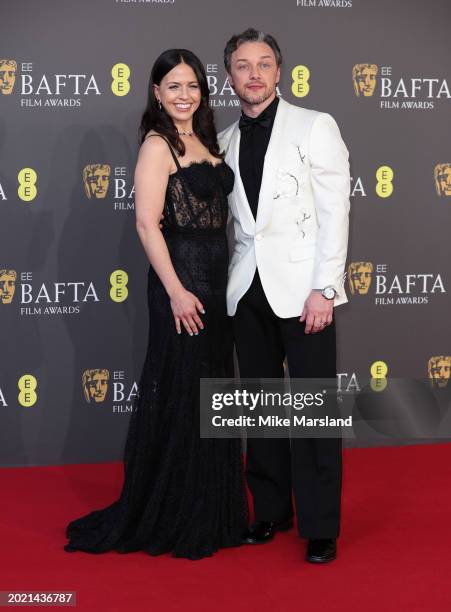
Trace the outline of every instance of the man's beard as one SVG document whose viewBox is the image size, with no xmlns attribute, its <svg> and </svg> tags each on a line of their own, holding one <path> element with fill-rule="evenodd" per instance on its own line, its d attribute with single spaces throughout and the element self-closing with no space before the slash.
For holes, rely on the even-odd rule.
<svg viewBox="0 0 451 612">
<path fill-rule="evenodd" d="M 242 92 L 238 93 L 239 97 L 247 103 L 251 105 L 257 105 L 261 104 L 267 100 L 272 94 L 273 92 L 266 89 L 264 93 L 260 95 L 256 96 L 252 96 L 245 93 L 246 92 L 240 93 Z"/>
</svg>

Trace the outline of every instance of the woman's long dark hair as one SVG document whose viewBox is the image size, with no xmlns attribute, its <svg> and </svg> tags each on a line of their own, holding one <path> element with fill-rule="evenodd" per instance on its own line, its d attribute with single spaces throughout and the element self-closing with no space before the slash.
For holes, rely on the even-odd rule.
<svg viewBox="0 0 451 612">
<path fill-rule="evenodd" d="M 159 85 L 164 76 L 177 65 L 183 62 L 193 69 L 201 91 L 201 102 L 193 117 L 193 131 L 213 156 L 221 158 L 214 121 L 213 112 L 209 105 L 209 89 L 207 79 L 203 65 L 196 55 L 187 49 L 169 49 L 161 54 L 154 63 L 149 80 L 147 105 L 142 117 L 140 128 L 140 143 L 142 144 L 149 130 L 153 130 L 165 137 L 182 157 L 185 153 L 185 146 L 179 135 L 171 117 L 166 112 L 163 106 L 160 110 L 155 94 L 153 85 Z"/>
</svg>

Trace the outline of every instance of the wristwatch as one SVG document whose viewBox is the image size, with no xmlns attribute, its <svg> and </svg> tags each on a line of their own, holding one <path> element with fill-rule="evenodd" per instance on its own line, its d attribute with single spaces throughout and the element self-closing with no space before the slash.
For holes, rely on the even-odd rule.
<svg viewBox="0 0 451 612">
<path fill-rule="evenodd" d="M 322 289 L 315 289 L 315 291 L 320 291 L 323 297 L 329 300 L 330 300 L 334 299 L 337 293 L 337 292 L 333 286 L 327 286 Z"/>
</svg>

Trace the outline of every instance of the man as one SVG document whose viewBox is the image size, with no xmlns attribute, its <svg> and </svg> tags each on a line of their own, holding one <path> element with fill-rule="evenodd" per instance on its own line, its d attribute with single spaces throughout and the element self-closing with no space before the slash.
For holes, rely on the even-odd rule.
<svg viewBox="0 0 451 612">
<path fill-rule="evenodd" d="M 231 84 L 241 101 L 241 119 L 219 134 L 220 149 L 226 152 L 226 161 L 235 172 L 235 185 L 229 201 L 233 225 L 233 250 L 230 262 L 227 295 L 228 315 L 232 316 L 240 375 L 244 378 L 276 378 L 284 376 L 283 361 L 287 359 L 290 378 L 336 378 L 336 359 L 334 306 L 347 302 L 343 279 L 347 247 L 350 182 L 348 152 L 335 121 L 330 114 L 294 106 L 275 96 L 282 59 L 278 44 L 273 37 L 249 28 L 228 41 L 224 54 L 225 67 Z M 293 523 L 292 489 L 294 493 L 300 537 L 308 539 L 306 560 L 322 564 L 336 558 L 336 539 L 339 534 L 341 499 L 341 438 L 300 438 L 290 439 L 268 439 L 248 439 L 246 468 L 248 484 L 254 500 L 255 522 L 244 535 L 244 541 L 251 544 L 267 542 L 279 531 L 289 529 Z"/>
</svg>

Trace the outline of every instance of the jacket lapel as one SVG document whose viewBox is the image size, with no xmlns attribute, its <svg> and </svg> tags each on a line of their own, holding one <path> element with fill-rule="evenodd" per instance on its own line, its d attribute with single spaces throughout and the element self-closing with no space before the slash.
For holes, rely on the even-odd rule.
<svg viewBox="0 0 451 612">
<path fill-rule="evenodd" d="M 252 236 L 267 225 L 271 216 L 278 168 L 284 143 L 289 141 L 287 130 L 288 124 L 289 104 L 280 98 L 265 157 L 256 221 L 253 216 L 239 171 L 239 152 L 241 132 L 237 121 L 230 139 L 225 160 L 233 170 L 235 175 L 234 188 L 232 194 L 242 227 L 247 234 Z"/>
<path fill-rule="evenodd" d="M 242 228 L 249 235 L 254 235 L 256 222 L 253 216 L 246 194 L 239 170 L 239 150 L 241 133 L 237 122 L 230 139 L 225 160 L 234 172 L 235 176 L 234 188 L 232 194 L 239 217 Z"/>
<path fill-rule="evenodd" d="M 270 219 L 274 202 L 273 198 L 275 191 L 277 173 L 281 158 L 281 153 L 284 143 L 288 142 L 287 126 L 288 124 L 289 104 L 280 98 L 278 105 L 266 154 L 264 163 L 262 179 L 259 195 L 259 199 L 256 222 L 256 232 L 262 230 L 268 223 Z"/>
</svg>

